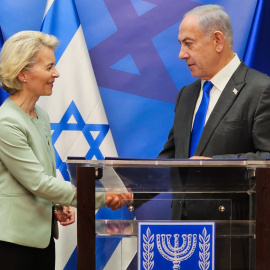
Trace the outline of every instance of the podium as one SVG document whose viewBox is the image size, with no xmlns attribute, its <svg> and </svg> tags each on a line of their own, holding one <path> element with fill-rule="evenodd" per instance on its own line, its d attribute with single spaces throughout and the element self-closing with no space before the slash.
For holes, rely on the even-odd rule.
<svg viewBox="0 0 270 270">
<path fill-rule="evenodd" d="M 96 242 L 98 238 L 111 239 L 132 240 L 136 249 L 137 227 L 139 220 L 154 221 L 152 220 L 187 220 L 216 221 L 216 236 L 215 269 L 249 269 L 264 270 L 269 269 L 270 259 L 270 161 L 229 160 L 123 160 L 119 159 L 102 161 L 84 160 L 73 160 L 66 161 L 72 184 L 77 188 L 78 204 L 77 215 L 77 262 L 79 270 L 96 269 Z M 134 196 L 134 201 L 128 208 L 135 218 L 113 220 L 109 218 L 95 219 L 95 192 L 132 192 Z M 124 264 L 129 247 L 123 245 L 118 254 L 118 265 L 111 269 L 125 269 Z M 137 269 L 135 250 L 133 261 L 129 269 Z"/>
</svg>

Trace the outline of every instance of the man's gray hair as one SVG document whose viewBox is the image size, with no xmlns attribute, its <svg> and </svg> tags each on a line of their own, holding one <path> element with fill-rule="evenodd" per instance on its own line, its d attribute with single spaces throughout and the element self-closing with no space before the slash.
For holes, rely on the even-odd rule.
<svg viewBox="0 0 270 270">
<path fill-rule="evenodd" d="M 190 15 L 194 15 L 199 17 L 199 24 L 202 30 L 205 34 L 207 38 L 211 38 L 210 37 L 215 31 L 219 31 L 222 32 L 225 38 L 230 46 L 231 48 L 233 45 L 233 34 L 231 22 L 229 15 L 226 13 L 220 5 L 203 5 L 195 8 L 191 10 L 184 15 L 184 18 Z"/>
</svg>

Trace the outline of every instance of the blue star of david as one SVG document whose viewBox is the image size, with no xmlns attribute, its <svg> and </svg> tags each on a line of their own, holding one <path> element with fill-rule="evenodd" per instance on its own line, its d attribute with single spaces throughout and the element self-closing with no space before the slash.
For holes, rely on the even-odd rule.
<svg viewBox="0 0 270 270">
<path fill-rule="evenodd" d="M 84 135 L 90 147 L 90 148 L 85 157 L 86 159 L 91 160 L 95 156 L 99 160 L 103 160 L 104 157 L 99 148 L 101 144 L 106 136 L 109 130 L 109 124 L 86 124 L 74 102 L 72 101 L 63 116 L 59 123 L 51 123 L 51 128 L 53 132 L 52 135 L 52 141 L 53 145 L 54 145 L 63 131 L 81 131 Z M 66 162 L 62 160 L 55 147 L 54 147 L 55 151 L 56 164 L 56 168 L 59 169 L 65 180 L 70 180 L 67 169 Z M 99 131 L 99 135 L 95 138 L 91 135 L 91 131 Z M 71 116 L 75 117 L 76 123 L 68 123 Z"/>
</svg>

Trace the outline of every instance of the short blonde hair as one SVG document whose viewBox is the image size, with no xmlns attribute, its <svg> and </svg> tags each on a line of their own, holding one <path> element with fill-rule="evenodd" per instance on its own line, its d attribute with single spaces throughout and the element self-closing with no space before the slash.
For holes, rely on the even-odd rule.
<svg viewBox="0 0 270 270">
<path fill-rule="evenodd" d="M 22 31 L 15 34 L 5 41 L 1 51 L 0 68 L 0 86 L 7 92 L 12 95 L 21 90 L 21 84 L 17 77 L 22 70 L 26 70 L 31 71 L 31 67 L 36 61 L 35 57 L 36 53 L 45 47 L 51 48 L 54 52 L 59 43 L 58 39 L 54 36 L 50 35 L 37 31 Z"/>
</svg>

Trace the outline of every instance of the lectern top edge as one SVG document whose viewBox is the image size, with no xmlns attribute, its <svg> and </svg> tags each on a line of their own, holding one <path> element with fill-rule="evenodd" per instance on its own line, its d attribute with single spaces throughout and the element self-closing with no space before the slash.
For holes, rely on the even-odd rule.
<svg viewBox="0 0 270 270">
<path fill-rule="evenodd" d="M 80 166 L 109 167 L 153 167 L 157 166 L 164 167 L 234 167 L 257 168 L 270 168 L 270 161 L 256 160 L 243 160 L 239 159 L 239 160 L 235 159 L 231 160 L 226 159 L 226 160 L 215 159 L 207 160 L 188 160 L 190 159 L 182 160 L 168 159 L 164 160 L 154 159 L 120 159 L 98 160 L 89 160 L 73 159 L 69 159 L 65 162 L 68 164 L 80 164 Z"/>
</svg>

